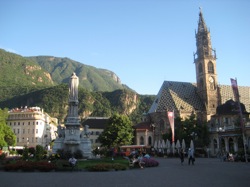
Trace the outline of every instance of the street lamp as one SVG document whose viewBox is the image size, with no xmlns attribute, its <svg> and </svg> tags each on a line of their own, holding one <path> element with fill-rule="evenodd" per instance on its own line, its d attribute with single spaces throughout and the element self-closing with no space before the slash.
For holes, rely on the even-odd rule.
<svg viewBox="0 0 250 187">
<path fill-rule="evenodd" d="M 153 143 L 155 140 L 154 141 L 155 136 L 154 134 L 155 132 L 155 124 L 153 122 L 151 125 L 153 132 Z"/>
<path fill-rule="evenodd" d="M 224 128 L 220 127 L 219 126 L 218 133 L 219 138 L 218 136 L 219 140 L 219 154 L 221 159 L 222 159 L 222 155 L 223 157 L 222 152 L 222 142 L 221 133 L 225 131 Z"/>
</svg>

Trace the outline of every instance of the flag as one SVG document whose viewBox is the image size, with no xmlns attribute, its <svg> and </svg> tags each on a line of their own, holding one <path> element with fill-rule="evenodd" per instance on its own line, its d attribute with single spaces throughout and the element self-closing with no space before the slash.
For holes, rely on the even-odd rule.
<svg viewBox="0 0 250 187">
<path fill-rule="evenodd" d="M 175 138 L 174 137 L 175 133 L 174 135 L 174 111 L 172 112 L 168 112 L 167 115 L 168 113 L 168 117 L 170 124 L 170 125 L 172 132 L 172 141 L 173 143 Z"/>
<path fill-rule="evenodd" d="M 232 88 L 234 95 L 236 103 L 237 102 L 239 102 L 239 93 L 238 89 L 237 80 L 236 79 L 232 79 L 231 77 L 231 82 Z"/>
</svg>

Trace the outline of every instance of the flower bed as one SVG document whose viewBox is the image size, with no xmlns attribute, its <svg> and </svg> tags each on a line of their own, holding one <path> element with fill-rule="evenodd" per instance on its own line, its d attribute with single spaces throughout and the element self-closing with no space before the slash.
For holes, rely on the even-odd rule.
<svg viewBox="0 0 250 187">
<path fill-rule="evenodd" d="M 4 166 L 5 171 L 16 171 L 20 170 L 25 171 L 33 171 L 37 170 L 42 171 L 51 171 L 55 169 L 56 167 L 56 165 L 52 163 L 50 163 L 46 161 L 41 161 L 37 162 L 27 161 L 20 160 L 13 163 L 9 163 L 5 165 Z"/>
</svg>

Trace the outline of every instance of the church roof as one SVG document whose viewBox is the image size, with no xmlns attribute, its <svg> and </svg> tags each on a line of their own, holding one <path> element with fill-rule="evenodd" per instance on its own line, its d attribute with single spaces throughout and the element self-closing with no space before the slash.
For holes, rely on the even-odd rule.
<svg viewBox="0 0 250 187">
<path fill-rule="evenodd" d="M 195 83 L 182 82 L 168 81 L 164 81 L 152 105 L 148 112 L 149 113 L 153 113 L 155 112 L 179 110 L 183 112 L 187 112 L 190 113 L 195 110 L 201 111 L 205 111 L 205 107 L 201 99 L 197 93 L 197 87 Z M 250 112 L 250 87 L 244 86 L 240 86 L 238 87 L 240 95 L 240 102 L 244 104 L 246 108 L 246 111 Z M 234 99 L 234 97 L 231 85 L 220 85 L 221 102 L 222 104 L 231 99 Z"/>
<path fill-rule="evenodd" d="M 197 90 L 196 84 L 192 83 L 185 82 L 165 81 L 164 82 L 157 96 L 148 113 L 153 113 L 157 111 L 165 111 L 180 110 L 188 112 L 191 112 L 195 110 L 203 111 L 204 110 L 204 106 L 202 101 L 198 95 L 196 90 Z"/>
<path fill-rule="evenodd" d="M 142 122 L 134 126 L 135 129 L 140 130 L 145 130 L 146 129 L 151 130 L 150 125 L 151 123 L 147 121 L 143 121 L 145 122 Z"/>
</svg>

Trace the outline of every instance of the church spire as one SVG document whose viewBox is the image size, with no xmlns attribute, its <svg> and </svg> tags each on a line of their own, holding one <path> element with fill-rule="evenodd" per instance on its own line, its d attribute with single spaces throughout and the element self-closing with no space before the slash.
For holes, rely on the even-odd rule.
<svg viewBox="0 0 250 187">
<path fill-rule="evenodd" d="M 199 17 L 198 26 L 198 32 L 207 32 L 207 27 L 203 17 L 202 10 L 200 6 L 199 10 L 200 9 Z"/>
</svg>

